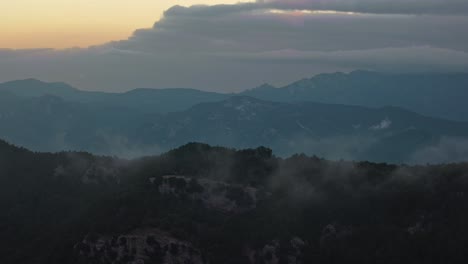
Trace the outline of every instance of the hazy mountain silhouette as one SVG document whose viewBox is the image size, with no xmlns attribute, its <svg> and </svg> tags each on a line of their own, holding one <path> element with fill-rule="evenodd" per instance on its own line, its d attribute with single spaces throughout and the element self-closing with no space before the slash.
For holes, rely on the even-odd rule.
<svg viewBox="0 0 468 264">
<path fill-rule="evenodd" d="M 225 99 L 228 95 L 216 93 L 200 91 L 195 89 L 178 88 L 164 89 L 148 89 L 142 88 L 136 89 L 123 93 L 112 93 L 85 91 L 79 90 L 63 83 L 48 83 L 33 79 L 27 79 L 25 80 L 13 81 L 0 84 L 0 91 L 4 91 L 12 93 L 19 96 L 36 97 L 51 95 L 60 97 L 67 101 L 94 104 L 98 104 L 102 106 L 120 107 L 131 108 L 135 110 L 149 112 L 167 112 L 184 110 L 198 103 L 207 102 Z"/>
<path fill-rule="evenodd" d="M 234 96 L 222 101 L 198 104 L 184 111 L 163 114 L 157 113 L 149 113 L 141 109 L 107 104 L 70 102 L 56 96 L 27 97 L 19 96 L 6 92 L 0 92 L 0 136 L 16 144 L 40 151 L 83 150 L 101 154 L 109 154 L 130 157 L 159 153 L 182 144 L 194 141 L 239 148 L 263 146 L 272 147 L 280 156 L 300 152 L 335 159 L 351 159 L 402 162 L 411 162 L 413 154 L 420 150 L 439 144 L 444 138 L 468 139 L 468 123 L 463 123 L 427 117 L 395 107 L 373 108 L 305 102 L 284 103 L 266 101 L 244 96 Z"/>
<path fill-rule="evenodd" d="M 317 102 L 375 107 L 392 106 L 402 107 L 420 113 L 431 116 L 463 121 L 468 121 L 468 107 L 466 107 L 465 98 L 468 98 L 468 73 L 460 73 L 394 74 L 389 74 L 365 71 L 355 71 L 348 74 L 341 73 L 321 74 L 311 78 L 298 81 L 281 88 L 264 86 L 246 91 L 242 94 L 267 100 L 284 102 L 301 101 L 313 101 Z"/>
<path fill-rule="evenodd" d="M 410 160 L 413 153 L 419 149 L 436 144 L 443 137 L 463 138 L 468 136 L 468 123 L 456 122 L 423 116 L 403 109 L 394 107 L 372 108 L 307 102 L 287 103 L 276 103 L 243 96 L 236 96 L 221 102 L 205 103 L 197 105 L 183 112 L 170 113 L 150 123 L 138 130 L 141 135 L 134 138 L 149 140 L 143 143 L 155 144 L 169 148 L 193 141 L 216 145 L 245 148 L 262 145 L 270 147 L 278 154 L 285 155 L 301 152 L 336 159 L 352 159 L 403 162 Z"/>
<path fill-rule="evenodd" d="M 253 97 L 270 101 L 285 102 L 309 101 L 336 104 L 355 105 L 373 107 L 396 106 L 430 116 L 461 121 L 468 121 L 468 109 L 464 100 L 468 97 L 468 73 L 391 74 L 365 71 L 355 71 L 348 74 L 343 73 L 321 74 L 308 79 L 301 80 L 281 88 L 265 84 L 253 89 L 247 90 L 238 94 Z M 35 97 L 49 94 L 61 97 L 67 101 L 87 103 L 98 103 L 102 105 L 126 107 L 148 112 L 157 112 L 164 113 L 185 110 L 199 103 L 220 101 L 234 95 L 202 91 L 193 89 L 172 88 L 168 89 L 137 89 L 124 93 L 110 93 L 81 91 L 62 83 L 47 83 L 31 79 L 0 84 L 0 91 L 8 91 L 17 95 Z"/>
</svg>

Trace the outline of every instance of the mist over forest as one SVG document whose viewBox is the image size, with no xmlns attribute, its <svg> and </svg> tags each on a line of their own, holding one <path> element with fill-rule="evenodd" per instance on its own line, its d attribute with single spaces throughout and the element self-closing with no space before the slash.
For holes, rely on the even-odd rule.
<svg viewBox="0 0 468 264">
<path fill-rule="evenodd" d="M 354 263 L 396 262 L 413 263 L 443 258 L 451 263 L 463 263 L 466 258 L 464 247 L 468 233 L 465 224 L 468 219 L 466 195 L 468 179 L 466 163 L 425 166 L 402 166 L 365 162 L 331 161 L 304 155 L 279 158 L 266 148 L 236 150 L 196 143 L 191 143 L 158 156 L 132 160 L 95 156 L 84 152 L 36 153 L 1 142 L 0 149 L 1 171 L 1 215 L 0 230 L 7 238 L 0 243 L 2 263 L 130 263 L 137 261 L 152 263 L 338 263 L 344 261 Z"/>
</svg>

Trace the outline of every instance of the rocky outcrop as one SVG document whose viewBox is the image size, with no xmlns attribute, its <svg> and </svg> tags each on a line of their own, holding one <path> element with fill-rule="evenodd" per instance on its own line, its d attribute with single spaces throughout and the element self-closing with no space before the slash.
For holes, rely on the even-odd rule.
<svg viewBox="0 0 468 264">
<path fill-rule="evenodd" d="M 161 177 L 163 178 L 158 182 L 155 178 L 151 178 L 150 182 L 154 184 L 158 184 L 158 189 L 161 194 L 168 195 L 173 195 L 179 197 L 184 196 L 189 198 L 189 199 L 201 201 L 206 207 L 228 213 L 237 213 L 255 209 L 259 199 L 268 195 L 257 188 L 235 184 L 229 184 L 224 182 L 207 179 L 198 179 L 182 176 L 169 175 Z"/>
<path fill-rule="evenodd" d="M 136 230 L 128 234 L 124 234 L 111 236 L 105 236 L 93 234 L 89 234 L 86 238 L 75 246 L 75 251 L 81 263 L 112 264 L 151 264 L 155 263 L 168 264 L 205 264 L 201 252 L 189 242 L 179 240 L 164 232 L 154 229 L 148 229 L 144 230 Z"/>
<path fill-rule="evenodd" d="M 261 248 L 256 249 L 248 248 L 245 251 L 245 253 L 248 257 L 250 264 L 277 264 L 281 263 L 294 264 L 303 264 L 303 251 L 306 244 L 300 237 L 294 237 L 289 240 L 284 241 L 274 240 L 266 244 Z"/>
</svg>

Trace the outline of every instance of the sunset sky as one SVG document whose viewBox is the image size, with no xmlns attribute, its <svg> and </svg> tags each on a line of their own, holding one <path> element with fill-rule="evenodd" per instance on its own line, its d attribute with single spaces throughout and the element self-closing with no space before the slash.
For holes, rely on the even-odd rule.
<svg viewBox="0 0 468 264">
<path fill-rule="evenodd" d="M 58 48 L 81 47 L 100 44 L 113 40 L 125 39 L 131 35 L 134 30 L 141 28 L 150 28 L 161 16 L 164 10 L 174 5 L 212 4 L 240 2 L 233 0 L 175 0 L 171 1 L 159 0 L 38 0 L 15 0 L 13 1 L 0 1 L 0 48 L 12 48 L 16 49 L 31 48 Z"/>
<path fill-rule="evenodd" d="M 368 70 L 387 72 L 468 72 L 468 0 L 254 0 L 250 1 L 218 0 L 183 0 L 173 1 L 151 0 L 16 0 L 0 2 L 0 82 L 19 79 L 34 78 L 46 81 L 62 81 L 81 89 L 105 91 L 126 91 L 138 87 L 166 88 L 173 87 L 186 87 L 229 92 L 251 88 L 266 82 L 279 86 L 320 73 L 341 71 Z"/>
</svg>

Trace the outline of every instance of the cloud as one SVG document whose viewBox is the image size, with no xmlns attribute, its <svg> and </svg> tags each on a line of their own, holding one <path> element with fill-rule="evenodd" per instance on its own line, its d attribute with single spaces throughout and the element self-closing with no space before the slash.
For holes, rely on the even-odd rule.
<svg viewBox="0 0 468 264">
<path fill-rule="evenodd" d="M 129 40 L 111 43 L 112 45 L 125 50 L 130 49 L 151 52 L 164 50 L 168 52 L 216 53 L 221 52 L 254 52 L 283 50 L 287 49 L 302 51 L 333 51 L 426 46 L 456 50 L 467 51 L 468 38 L 460 24 L 468 25 L 468 17 L 460 17 L 396 15 L 325 13 L 300 13 L 294 12 L 278 13 L 262 9 L 231 13 L 222 11 L 220 15 L 199 15 L 201 9 L 213 12 L 214 7 L 203 7 L 197 6 L 188 8 L 182 7 L 176 8 L 187 11 L 172 11 L 170 15 L 155 24 L 153 28 L 136 31 Z"/>
<path fill-rule="evenodd" d="M 173 7 L 165 12 L 164 17 L 151 28 L 137 30 L 127 39 L 85 49 L 49 50 L 0 50 L 0 81 L 33 77 L 49 81 L 63 81 L 80 88 L 94 90 L 121 91 L 139 87 L 189 87 L 227 92 L 249 88 L 267 82 L 281 86 L 293 81 L 319 73 L 360 69 L 403 72 L 414 71 L 468 71 L 468 16 L 464 16 L 464 1 L 408 0 L 386 1 L 380 0 L 316 1 L 261 1 L 231 5 Z M 322 12 L 325 10 L 334 10 L 339 12 Z M 441 3 L 445 6 L 437 11 Z"/>
<path fill-rule="evenodd" d="M 431 146 L 419 150 L 412 155 L 412 159 L 414 163 L 419 164 L 438 164 L 443 163 L 466 162 L 468 159 L 468 138 L 447 137 L 443 137 L 435 144 Z"/>
<path fill-rule="evenodd" d="M 266 52 L 238 54 L 224 54 L 232 59 L 241 58 L 251 61 L 253 63 L 281 63 L 282 65 L 315 64 L 319 64 L 323 66 L 338 67 L 349 69 L 357 68 L 360 69 L 370 69 L 380 71 L 395 72 L 418 72 L 433 71 L 437 72 L 464 71 L 468 71 L 468 54 L 467 52 L 436 48 L 425 46 L 419 46 L 418 47 L 388 48 L 342 51 L 332 51 L 328 52 L 318 51 L 281 50 Z"/>
<path fill-rule="evenodd" d="M 464 15 L 468 14 L 468 2 L 464 0 L 258 0 L 257 3 L 265 6 L 278 8 L 281 9 L 297 9 L 320 10 L 331 10 L 347 12 L 376 13 L 377 14 L 445 14 Z"/>
<path fill-rule="evenodd" d="M 253 3 L 240 3 L 236 5 L 217 5 L 210 8 L 203 5 L 198 5 L 187 8 L 179 6 L 175 6 L 164 13 L 166 17 L 173 16 L 222 16 L 230 14 L 256 10 L 274 9 L 279 10 L 296 10 L 319 11 L 354 12 L 355 13 L 380 14 L 400 14 L 411 15 L 415 14 L 419 15 L 423 14 L 436 15 L 468 15 L 468 2 L 464 0 L 258 0 Z"/>
<path fill-rule="evenodd" d="M 378 139 L 373 137 L 367 136 L 351 135 L 353 136 L 334 136 L 318 139 L 300 136 L 295 137 L 287 142 L 285 149 L 284 147 L 280 149 L 273 147 L 275 153 L 284 153 L 284 156 L 290 156 L 296 153 L 304 153 L 308 155 L 314 155 L 332 160 L 337 160 L 341 159 L 348 160 L 359 160 L 374 144 L 378 142 Z"/>
<path fill-rule="evenodd" d="M 388 128 L 390 128 L 390 127 L 392 123 L 392 121 L 387 118 L 383 120 L 379 123 L 370 127 L 371 130 L 384 130 Z"/>
<path fill-rule="evenodd" d="M 155 144 L 145 145 L 133 142 L 124 136 L 114 134 L 110 134 L 104 131 L 98 131 L 97 133 L 98 141 L 100 141 L 104 150 L 100 151 L 103 152 L 95 151 L 94 153 L 105 155 L 113 155 L 122 158 L 129 159 L 133 159 L 142 157 L 146 156 L 157 155 L 162 153 L 164 149 Z"/>
</svg>

